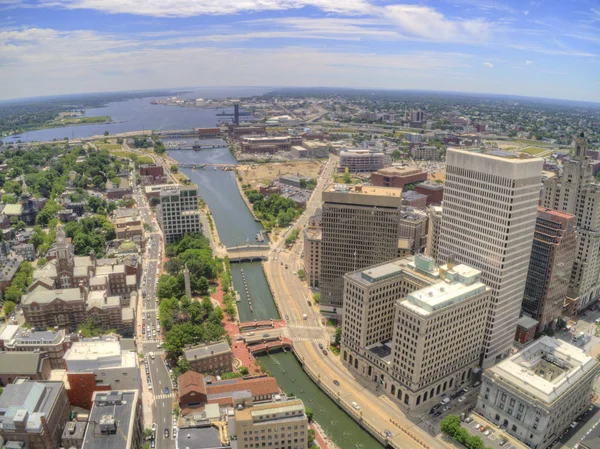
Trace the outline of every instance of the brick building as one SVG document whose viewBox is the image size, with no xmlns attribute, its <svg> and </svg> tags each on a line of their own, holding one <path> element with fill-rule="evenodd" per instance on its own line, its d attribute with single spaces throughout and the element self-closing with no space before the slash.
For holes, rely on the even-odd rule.
<svg viewBox="0 0 600 449">
<path fill-rule="evenodd" d="M 434 205 L 440 205 L 443 200 L 443 183 L 438 183 L 430 181 L 426 181 L 419 184 L 414 188 L 416 192 L 427 196 L 427 206 Z"/>
<path fill-rule="evenodd" d="M 379 170 L 371 175 L 371 185 L 382 187 L 395 187 L 404 188 L 405 184 L 419 183 L 427 180 L 427 173 L 419 168 L 408 168 L 388 167 Z"/>
<path fill-rule="evenodd" d="M 139 173 L 143 184 L 148 185 L 163 184 L 167 182 L 167 178 L 164 172 L 164 169 L 162 165 L 150 164 L 142 164 L 139 168 Z"/>
<path fill-rule="evenodd" d="M 233 358 L 231 349 L 226 341 L 221 342 L 205 344 L 192 347 L 184 350 L 184 356 L 188 361 L 192 370 L 206 374 L 220 375 L 226 372 L 232 372 L 232 368 Z"/>
</svg>

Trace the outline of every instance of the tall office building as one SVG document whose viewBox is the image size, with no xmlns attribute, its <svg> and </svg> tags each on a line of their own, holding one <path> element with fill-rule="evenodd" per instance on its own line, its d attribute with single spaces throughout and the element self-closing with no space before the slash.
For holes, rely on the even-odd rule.
<svg viewBox="0 0 600 449">
<path fill-rule="evenodd" d="M 452 262 L 438 268 L 433 259 L 422 255 L 416 255 L 345 274 L 345 300 L 341 351 L 343 360 L 353 372 L 376 383 L 401 406 L 412 414 L 420 414 L 443 396 L 457 390 L 472 379 L 473 370 L 478 367 L 489 305 L 490 291 L 480 280 L 480 272 L 464 265 L 455 266 Z"/>
<path fill-rule="evenodd" d="M 401 189 L 384 187 L 333 185 L 324 190 L 322 196 L 323 201 L 322 210 L 321 264 L 319 282 L 321 293 L 321 311 L 341 315 L 343 304 L 343 278 L 344 274 L 355 270 L 394 259 L 398 252 L 399 221 L 401 209 Z"/>
<path fill-rule="evenodd" d="M 483 367 L 489 367 L 507 355 L 514 338 L 516 323 L 519 317 L 531 252 L 537 209 L 543 160 L 538 158 L 521 158 L 512 153 L 497 151 L 481 153 L 449 148 L 447 152 L 443 212 L 438 253 L 438 261 L 445 262 L 451 255 L 459 262 L 480 270 L 482 281 L 492 289 L 491 305 L 488 317 L 481 363 Z"/>
<path fill-rule="evenodd" d="M 427 210 L 428 221 L 426 249 L 425 250 L 425 254 L 435 260 L 438 260 L 437 254 L 439 243 L 439 238 L 443 211 L 442 206 L 430 206 Z"/>
<path fill-rule="evenodd" d="M 166 243 L 171 243 L 176 241 L 187 233 L 197 233 L 201 232 L 200 216 L 198 201 L 197 185 L 189 185 L 187 186 L 171 186 L 161 189 L 160 194 L 160 204 L 157 210 L 158 221 L 163 231 Z"/>
<path fill-rule="evenodd" d="M 546 180 L 544 184 L 544 195 L 543 204 L 545 208 L 559 210 L 575 216 L 579 237 L 579 246 L 572 270 L 568 294 L 568 301 L 576 303 L 576 307 L 581 310 L 597 300 L 600 296 L 600 186 L 594 183 L 592 160 L 586 154 L 587 146 L 583 133 L 576 139 L 575 155 L 564 163 L 562 176 Z"/>
<path fill-rule="evenodd" d="M 522 306 L 523 313 L 538 321 L 538 330 L 542 331 L 549 326 L 554 327 L 558 318 L 562 315 L 564 301 L 566 297 L 573 264 L 577 248 L 577 234 L 575 228 L 575 216 L 566 213 L 538 207 L 538 212 L 535 229 L 533 245 Z"/>
</svg>

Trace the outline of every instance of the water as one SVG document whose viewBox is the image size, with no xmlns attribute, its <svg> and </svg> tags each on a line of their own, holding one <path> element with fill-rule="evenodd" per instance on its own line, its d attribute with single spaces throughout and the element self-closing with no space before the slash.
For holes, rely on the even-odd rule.
<svg viewBox="0 0 600 449">
<path fill-rule="evenodd" d="M 231 263 L 231 269 L 234 286 L 241 296 L 241 302 L 237 303 L 240 321 L 243 322 L 257 320 L 279 319 L 280 317 L 270 292 L 262 266 L 260 262 L 238 264 L 236 263 Z M 243 270 L 247 282 L 248 292 L 252 302 L 253 311 L 250 312 L 248 300 L 244 287 L 241 270 Z"/>
<path fill-rule="evenodd" d="M 228 247 L 238 246 L 248 244 L 260 244 L 255 238 L 257 233 L 263 230 L 262 225 L 254 220 L 245 203 L 241 197 L 234 178 L 234 172 L 208 169 L 204 170 L 200 169 L 182 168 L 181 172 L 190 178 L 191 182 L 198 185 L 200 194 L 209 207 L 213 216 L 221 242 Z M 198 164 L 236 164 L 236 160 L 231 154 L 228 148 L 219 148 L 198 151 L 188 150 L 176 150 L 168 152 L 169 156 L 181 163 Z M 267 244 L 266 240 L 263 244 Z"/>
<path fill-rule="evenodd" d="M 315 421 L 321 426 L 336 445 L 343 449 L 371 449 L 382 448 L 383 446 L 343 411 L 323 392 L 316 385 L 303 370 L 300 364 L 292 353 L 278 353 L 257 357 L 276 379 L 281 389 L 288 394 L 293 394 L 303 400 L 306 407 L 310 407 L 313 411 Z"/>
<path fill-rule="evenodd" d="M 149 102 L 156 98 L 164 99 L 166 97 L 148 97 L 144 98 L 108 103 L 105 107 L 90 109 L 83 114 L 88 117 L 110 116 L 114 123 L 108 124 L 81 125 L 46 129 L 21 133 L 21 141 L 49 141 L 54 139 L 75 138 L 83 138 L 102 134 L 107 130 L 110 134 L 136 131 L 149 130 L 162 131 L 160 130 L 188 129 L 202 127 L 214 127 L 220 122 L 220 118 L 214 115 L 222 109 L 215 109 L 158 105 L 153 105 Z M 264 94 L 268 89 L 261 88 L 206 88 L 192 91 L 186 94 L 177 95 L 181 98 L 215 98 L 238 97 Z M 6 138 L 2 139 L 7 143 L 15 143 L 18 139 Z"/>
</svg>

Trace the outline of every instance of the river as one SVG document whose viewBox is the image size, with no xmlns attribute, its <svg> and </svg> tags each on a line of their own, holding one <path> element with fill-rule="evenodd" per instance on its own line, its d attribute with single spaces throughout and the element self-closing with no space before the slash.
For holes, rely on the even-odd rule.
<svg viewBox="0 0 600 449">
<path fill-rule="evenodd" d="M 156 131 L 216 126 L 220 118 L 214 115 L 222 109 L 184 107 L 149 104 L 155 97 L 147 97 L 109 103 L 104 107 L 85 110 L 84 117 L 110 116 L 113 123 L 105 124 L 81 125 L 44 129 L 22 133 L 19 140 L 26 141 L 49 141 L 55 139 L 61 140 L 65 138 L 83 138 L 103 134 L 106 130 L 111 134 L 135 131 L 150 130 Z M 178 95 L 179 98 L 201 98 L 208 99 L 259 95 L 266 93 L 269 89 L 261 88 L 207 88 L 193 90 L 185 94 Z M 2 140 L 7 143 L 14 143 L 17 139 L 7 137 Z M 156 97 L 163 99 L 166 97 Z"/>
<path fill-rule="evenodd" d="M 374 449 L 383 447 L 343 411 L 308 377 L 292 353 L 276 353 L 258 358 L 276 379 L 284 392 L 294 394 L 303 400 L 306 406 L 312 408 L 315 419 L 338 446 L 343 449 Z M 253 243 L 255 233 L 262 229 L 260 223 L 255 222 L 240 195 L 232 172 L 183 168 L 182 172 L 188 176 L 192 182 L 198 185 L 200 194 L 211 210 L 221 241 L 228 246 L 243 244 L 247 239 Z M 232 274 L 234 286 L 243 299 L 238 305 L 241 320 L 279 318 L 277 311 L 260 263 L 232 264 Z M 237 164 L 227 147 L 197 151 L 187 150 L 174 150 L 168 152 L 170 157 L 182 163 L 201 164 L 216 163 Z M 241 270 L 243 270 L 247 283 L 249 295 L 252 299 L 253 313 L 249 311 Z"/>
</svg>

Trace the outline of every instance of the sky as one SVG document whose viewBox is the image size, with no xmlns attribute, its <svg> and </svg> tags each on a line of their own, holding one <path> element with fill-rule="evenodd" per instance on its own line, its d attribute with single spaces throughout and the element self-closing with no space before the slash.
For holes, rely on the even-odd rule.
<svg viewBox="0 0 600 449">
<path fill-rule="evenodd" d="M 346 87 L 392 89 L 418 89 L 519 95 L 600 102 L 600 0 L 424 0 L 417 2 L 389 0 L 0 0 L 0 99 L 92 92 L 215 86 L 251 86 Z"/>
</svg>

